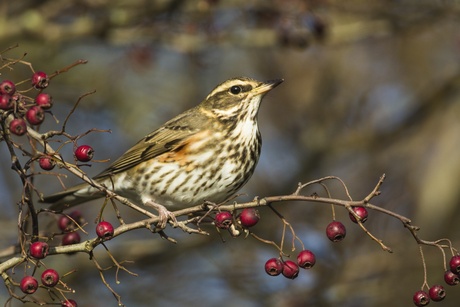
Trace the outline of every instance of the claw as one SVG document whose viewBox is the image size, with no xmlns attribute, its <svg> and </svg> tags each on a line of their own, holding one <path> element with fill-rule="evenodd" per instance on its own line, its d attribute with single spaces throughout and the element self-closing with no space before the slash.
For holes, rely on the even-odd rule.
<svg viewBox="0 0 460 307">
<path fill-rule="evenodd" d="M 156 227 L 161 229 L 165 229 L 167 224 L 168 220 L 170 220 L 175 224 L 177 224 L 177 220 L 174 214 L 168 210 L 164 206 L 159 204 L 152 201 L 147 201 L 144 205 L 154 208 L 158 213 L 159 221 L 156 226 Z"/>
</svg>

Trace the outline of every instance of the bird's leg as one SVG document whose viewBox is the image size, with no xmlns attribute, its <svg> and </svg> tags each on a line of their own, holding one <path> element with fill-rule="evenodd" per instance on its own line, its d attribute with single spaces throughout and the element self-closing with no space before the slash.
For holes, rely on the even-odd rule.
<svg viewBox="0 0 460 307">
<path fill-rule="evenodd" d="M 161 229 L 165 228 L 168 221 L 169 220 L 171 220 L 176 226 L 177 224 L 177 220 L 174 214 L 168 210 L 164 206 L 157 203 L 151 200 L 150 200 L 146 202 L 145 201 L 145 205 L 153 208 L 158 212 L 159 222 L 157 223 L 157 227 Z"/>
</svg>

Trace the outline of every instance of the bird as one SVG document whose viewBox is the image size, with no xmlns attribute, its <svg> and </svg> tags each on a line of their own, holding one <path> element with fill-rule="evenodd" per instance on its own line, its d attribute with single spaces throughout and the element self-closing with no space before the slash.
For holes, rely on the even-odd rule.
<svg viewBox="0 0 460 307">
<path fill-rule="evenodd" d="M 285 80 L 279 79 L 262 82 L 246 77 L 237 77 L 225 81 L 214 88 L 201 103 L 171 119 L 143 138 L 123 154 L 106 169 L 92 179 L 126 199 L 157 209 L 160 220 L 157 226 L 165 227 L 168 219 L 175 219 L 170 210 L 182 209 L 208 202 L 219 204 L 227 200 L 246 184 L 253 173 L 260 156 L 262 140 L 258 125 L 258 113 L 262 97 Z M 57 193 L 45 197 L 40 201 L 51 204 L 50 210 L 63 210 L 94 199 L 105 197 L 106 193 L 86 182 Z"/>
</svg>

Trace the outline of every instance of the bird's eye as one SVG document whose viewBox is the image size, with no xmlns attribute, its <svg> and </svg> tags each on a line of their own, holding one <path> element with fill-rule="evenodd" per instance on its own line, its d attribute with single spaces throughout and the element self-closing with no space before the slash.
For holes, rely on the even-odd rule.
<svg viewBox="0 0 460 307">
<path fill-rule="evenodd" d="M 242 90 L 243 89 L 239 86 L 233 86 L 230 88 L 230 92 L 235 95 L 239 94 Z"/>
</svg>

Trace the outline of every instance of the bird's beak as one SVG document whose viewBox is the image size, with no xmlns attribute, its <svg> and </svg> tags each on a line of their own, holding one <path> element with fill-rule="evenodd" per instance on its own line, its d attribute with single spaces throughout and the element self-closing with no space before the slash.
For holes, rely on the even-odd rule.
<svg viewBox="0 0 460 307">
<path fill-rule="evenodd" d="M 257 87 L 253 90 L 255 95 L 258 95 L 263 94 L 271 90 L 280 84 L 285 80 L 283 79 L 274 79 L 276 80 L 272 80 L 261 83 L 261 85 Z"/>
</svg>

